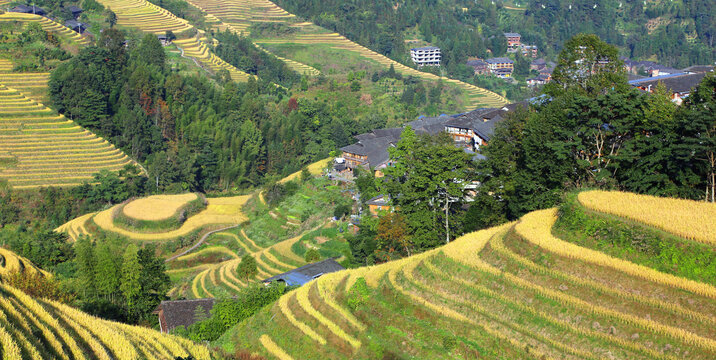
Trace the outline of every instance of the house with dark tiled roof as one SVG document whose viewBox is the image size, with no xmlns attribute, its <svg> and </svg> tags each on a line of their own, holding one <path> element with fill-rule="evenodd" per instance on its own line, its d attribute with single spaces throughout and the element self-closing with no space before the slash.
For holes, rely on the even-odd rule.
<svg viewBox="0 0 716 360">
<path fill-rule="evenodd" d="M 378 129 L 371 132 L 357 135 L 353 137 L 359 142 L 341 148 L 343 162 L 347 168 L 353 169 L 360 167 L 367 170 L 371 169 L 376 172 L 376 176 L 382 176 L 381 170 L 389 165 L 389 156 L 388 149 L 396 145 L 400 139 L 404 127 L 396 128 Z M 407 123 L 406 126 L 410 126 L 417 133 L 435 134 L 444 130 L 443 124 L 453 117 L 442 115 L 437 117 L 422 117 L 414 121 Z"/>
<path fill-rule="evenodd" d="M 704 73 L 713 72 L 714 70 L 714 65 L 694 65 L 683 69 L 682 71 L 686 73 Z"/>
<path fill-rule="evenodd" d="M 80 16 L 83 11 L 82 9 L 76 6 L 73 5 L 66 8 L 72 15 L 76 20 L 79 16 Z"/>
<path fill-rule="evenodd" d="M 472 111 L 455 118 L 445 124 L 445 131 L 453 138 L 456 143 L 472 151 L 477 151 L 482 146 L 486 146 L 490 140 L 496 126 L 503 121 L 508 112 L 510 112 L 521 106 L 525 106 L 524 102 L 507 105 L 501 108 L 485 108 Z"/>
<path fill-rule="evenodd" d="M 345 270 L 343 266 L 336 262 L 334 258 L 330 258 L 322 261 L 306 265 L 284 273 L 273 276 L 264 280 L 263 283 L 267 285 L 274 281 L 281 281 L 285 283 L 289 286 L 301 286 L 325 274 Z"/>
<path fill-rule="evenodd" d="M 374 216 L 378 216 L 381 211 L 392 211 L 393 208 L 390 204 L 390 197 L 387 195 L 379 195 L 370 199 L 365 203 L 369 209 L 370 215 Z"/>
<path fill-rule="evenodd" d="M 684 98 L 688 97 L 692 89 L 698 85 L 707 74 L 708 73 L 695 73 L 691 74 L 687 73 L 679 73 L 677 74 L 667 75 L 655 77 L 651 77 L 629 81 L 629 84 L 645 92 L 654 92 L 659 83 L 663 83 L 671 95 L 672 101 L 679 105 L 682 103 Z"/>
<path fill-rule="evenodd" d="M 488 63 L 481 59 L 477 59 L 473 60 L 467 60 L 466 65 L 471 67 L 474 69 L 474 73 L 477 74 L 486 74 L 490 72 Z"/>
<path fill-rule="evenodd" d="M 65 22 L 65 26 L 76 32 L 80 34 L 83 34 L 86 30 L 88 26 L 86 23 L 84 23 L 74 20 L 68 20 Z"/>
<path fill-rule="evenodd" d="M 505 32 L 504 35 L 507 41 L 507 45 L 509 53 L 510 52 L 516 52 L 518 47 L 520 47 L 521 43 L 521 36 L 519 33 L 509 32 Z"/>
<path fill-rule="evenodd" d="M 204 318 L 210 317 L 210 312 L 217 301 L 211 297 L 206 299 L 177 300 L 171 301 L 162 301 L 153 312 L 158 315 L 159 319 L 160 331 L 163 333 L 169 333 L 177 327 L 182 326 L 187 327 L 202 319 L 197 317 L 200 315 Z"/>
<path fill-rule="evenodd" d="M 9 12 L 23 13 L 40 15 L 42 16 L 46 15 L 46 11 L 43 9 L 37 6 L 33 5 L 28 6 L 26 5 L 18 5 L 9 10 Z"/>
</svg>

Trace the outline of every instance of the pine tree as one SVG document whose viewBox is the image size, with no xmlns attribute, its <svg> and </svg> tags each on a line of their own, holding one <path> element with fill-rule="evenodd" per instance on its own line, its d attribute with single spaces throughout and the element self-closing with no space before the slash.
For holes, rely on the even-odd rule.
<svg viewBox="0 0 716 360">
<path fill-rule="evenodd" d="M 120 289 L 126 301 L 130 313 L 136 313 L 136 308 L 137 302 L 142 293 L 141 279 L 142 271 L 137 246 L 131 243 L 126 249 L 123 258 L 121 270 L 121 280 Z"/>
</svg>

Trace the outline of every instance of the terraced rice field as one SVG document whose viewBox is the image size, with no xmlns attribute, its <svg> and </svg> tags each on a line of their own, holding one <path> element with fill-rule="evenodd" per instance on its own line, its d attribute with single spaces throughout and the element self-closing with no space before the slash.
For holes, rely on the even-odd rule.
<svg viewBox="0 0 716 360">
<path fill-rule="evenodd" d="M 59 23 L 45 17 L 33 14 L 17 13 L 6 12 L 6 13 L 0 15 L 0 22 L 7 21 L 32 22 L 38 22 L 45 31 L 52 32 L 69 41 L 81 45 L 87 45 L 91 42 L 88 38 L 84 37 Z"/>
<path fill-rule="evenodd" d="M 0 153 L 15 160 L 15 164 L 9 167 L 0 168 L 0 179 L 6 180 L 14 188 L 33 188 L 43 186 L 76 186 L 93 179 L 93 175 L 102 170 L 116 171 L 133 162 L 128 156 L 103 139 L 86 130 L 18 90 L 6 86 L 2 83 L 5 74 L 0 74 L 0 109 Z M 23 86 L 33 86 L 35 80 L 31 76 Z"/>
<path fill-rule="evenodd" d="M 207 198 L 208 204 L 204 210 L 195 215 L 188 218 L 178 229 L 156 233 L 140 232 L 126 229 L 114 224 L 113 215 L 122 204 L 116 205 L 106 210 L 96 213 L 86 214 L 58 227 L 55 231 L 67 233 L 74 241 L 81 235 L 92 235 L 87 229 L 88 225 L 96 226 L 102 230 L 124 236 L 132 240 L 145 241 L 156 241 L 173 239 L 184 236 L 208 226 L 229 225 L 240 224 L 248 219 L 240 210 L 250 196 L 243 196 L 216 198 Z"/>
<path fill-rule="evenodd" d="M 252 282 L 259 281 L 304 265 L 305 261 L 291 251 L 291 246 L 302 238 L 303 234 L 281 242 L 266 248 L 260 247 L 241 230 L 239 234 L 228 232 L 215 233 L 215 236 L 228 237 L 236 241 L 246 254 L 251 254 L 257 262 L 258 274 L 252 279 L 239 279 L 236 270 L 242 259 L 237 256 L 233 259 L 214 264 L 209 264 L 201 268 L 191 282 L 191 292 L 185 295 L 196 298 L 215 297 L 234 293 L 247 285 L 247 280 Z"/>
<path fill-rule="evenodd" d="M 659 228 L 686 238 L 716 245 L 716 227 L 711 226 L 716 220 L 716 206 L 708 202 L 669 198 L 659 198 L 650 196 L 627 193 L 602 191 L 589 191 L 580 193 L 578 197 L 579 202 L 586 207 L 593 210 L 628 218 L 645 224 Z"/>
<path fill-rule="evenodd" d="M 239 33 L 245 33 L 250 25 L 257 22 L 283 22 L 295 20 L 295 15 L 287 12 L 272 2 L 264 0 L 220 0 L 216 1 L 196 0 L 190 0 L 187 2 L 220 19 L 225 23 L 229 25 Z M 302 23 L 298 26 L 305 26 L 311 23 Z"/>
<path fill-rule="evenodd" d="M 202 67 L 213 72 L 227 70 L 234 81 L 247 81 L 250 75 L 237 69 L 212 53 L 202 40 L 203 32 L 195 28 L 185 20 L 177 17 L 169 11 L 144 0 L 99 0 L 105 7 L 109 7 L 117 14 L 119 26 L 138 29 L 145 32 L 163 34 L 167 31 L 173 31 L 179 39 L 173 42 L 182 49 L 184 56 L 195 58 L 200 63 Z M 191 35 L 192 31 L 196 31 L 196 35 Z"/>
<path fill-rule="evenodd" d="M 23 273 L 34 274 L 38 273 L 44 276 L 51 276 L 49 273 L 36 266 L 27 259 L 23 257 L 19 256 L 15 253 L 4 248 L 0 248 L 0 277 L 8 275 L 12 273 L 21 272 Z"/>
<path fill-rule="evenodd" d="M 63 304 L 47 300 L 35 299 L 14 288 L 0 283 L 0 291 L 3 295 L 0 299 L 0 341 L 3 359 L 167 359 L 190 356 L 195 359 L 210 360 L 210 354 L 207 348 L 180 337 L 164 334 L 148 328 L 130 325 L 99 319 Z"/>
<path fill-rule="evenodd" d="M 550 233 L 556 219 L 556 208 L 532 212 L 516 222 L 466 235 L 443 247 L 404 259 L 375 266 L 327 274 L 282 297 L 277 303 L 227 334 L 220 340 L 237 348 L 248 348 L 270 358 L 301 359 L 310 354 L 316 358 L 378 358 L 390 351 L 395 357 L 446 358 L 659 359 L 712 359 L 716 357 L 716 287 L 666 274 L 563 241 Z M 712 230 L 716 224 L 710 221 L 707 225 Z"/>
<path fill-rule="evenodd" d="M 337 49 L 347 50 L 358 54 L 365 59 L 373 61 L 388 68 L 393 65 L 395 70 L 405 75 L 415 76 L 426 80 L 435 81 L 440 79 L 457 86 L 467 93 L 469 103 L 468 110 L 483 107 L 500 107 L 509 102 L 504 97 L 484 89 L 454 79 L 444 78 L 408 67 L 349 40 L 340 34 L 329 32 L 308 22 L 298 22 L 293 15 L 267 0 L 189 0 L 188 2 L 209 14 L 213 15 L 238 33 L 245 32 L 252 23 L 271 22 L 281 22 L 300 29 L 297 36 L 282 38 L 260 39 L 254 40 L 258 44 L 304 44 L 308 45 L 319 44 L 325 44 Z"/>
</svg>

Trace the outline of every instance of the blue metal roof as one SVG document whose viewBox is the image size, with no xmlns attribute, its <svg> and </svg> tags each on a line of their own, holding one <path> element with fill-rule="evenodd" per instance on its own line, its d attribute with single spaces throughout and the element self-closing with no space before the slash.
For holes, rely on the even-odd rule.
<svg viewBox="0 0 716 360">
<path fill-rule="evenodd" d="M 669 78 L 677 76 L 687 75 L 687 73 L 682 72 L 678 73 L 664 75 L 652 77 L 649 77 L 638 79 L 627 81 L 631 85 L 635 85 L 644 82 L 658 80 Z"/>
</svg>

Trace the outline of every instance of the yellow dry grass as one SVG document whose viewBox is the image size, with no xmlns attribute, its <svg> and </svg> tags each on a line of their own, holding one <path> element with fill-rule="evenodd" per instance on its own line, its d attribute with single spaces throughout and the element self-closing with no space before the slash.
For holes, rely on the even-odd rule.
<svg viewBox="0 0 716 360">
<path fill-rule="evenodd" d="M 670 198 L 665 198 L 629 193 L 613 191 L 588 191 L 579 193 L 578 199 L 581 204 L 590 209 L 627 218 L 647 225 L 656 227 L 682 237 L 710 244 L 716 244 L 716 203 Z"/>
<path fill-rule="evenodd" d="M 194 193 L 186 193 L 188 194 L 170 195 L 155 195 L 134 200 L 126 204 L 123 209 L 123 214 L 128 217 L 139 220 L 153 221 L 164 220 L 173 216 L 183 206 L 199 197 Z"/>
<path fill-rule="evenodd" d="M 184 222 L 180 228 L 170 231 L 159 233 L 141 233 L 128 230 L 115 226 L 112 219 L 112 214 L 115 210 L 116 206 L 104 211 L 98 213 L 93 219 L 96 225 L 102 229 L 111 232 L 136 240 L 163 240 L 172 239 L 186 235 L 207 225 L 239 224 L 247 220 L 246 216 L 241 210 L 243 206 L 249 198 L 249 195 L 242 196 L 215 198 L 207 198 L 208 205 L 206 209 L 195 215 L 190 217 Z"/>
<path fill-rule="evenodd" d="M 515 231 L 521 236 L 530 242 L 538 246 L 556 254 L 615 269 L 646 280 L 680 289 L 714 299 L 716 299 L 716 288 L 710 285 L 660 272 L 656 270 L 624 260 L 612 257 L 603 253 L 566 242 L 553 236 L 551 230 L 557 218 L 557 208 L 535 211 L 525 215 L 515 227 Z"/>
</svg>

